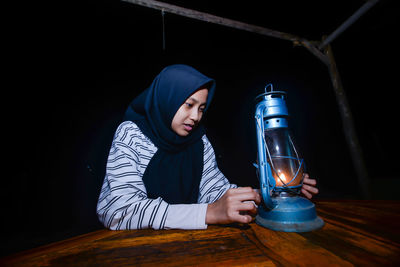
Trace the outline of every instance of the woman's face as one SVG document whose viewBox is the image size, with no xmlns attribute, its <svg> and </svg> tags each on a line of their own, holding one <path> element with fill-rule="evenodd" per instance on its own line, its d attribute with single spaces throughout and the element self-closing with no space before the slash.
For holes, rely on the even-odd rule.
<svg viewBox="0 0 400 267">
<path fill-rule="evenodd" d="M 171 127 L 174 132 L 180 136 L 186 136 L 190 134 L 193 129 L 197 126 L 201 119 L 205 108 L 208 94 L 208 88 L 201 88 L 189 97 L 185 101 L 178 110 L 175 115 L 171 123 Z"/>
</svg>

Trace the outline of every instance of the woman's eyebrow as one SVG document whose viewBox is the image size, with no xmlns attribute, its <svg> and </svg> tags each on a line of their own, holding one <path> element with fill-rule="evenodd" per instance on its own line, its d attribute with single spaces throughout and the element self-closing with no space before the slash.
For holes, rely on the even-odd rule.
<svg viewBox="0 0 400 267">
<path fill-rule="evenodd" d="M 193 97 L 188 98 L 196 103 L 199 103 L 200 101 Z M 202 103 L 200 104 L 202 105 L 206 105 L 206 102 Z"/>
</svg>

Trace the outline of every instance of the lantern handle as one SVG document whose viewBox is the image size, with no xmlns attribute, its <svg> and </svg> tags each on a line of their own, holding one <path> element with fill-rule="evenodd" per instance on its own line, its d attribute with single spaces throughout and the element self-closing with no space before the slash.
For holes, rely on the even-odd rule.
<svg viewBox="0 0 400 267">
<path fill-rule="evenodd" d="M 268 83 L 267 85 L 266 83 L 265 89 L 264 87 L 265 92 L 255 97 L 256 102 L 257 101 L 258 101 L 262 96 L 265 100 L 267 96 L 273 94 L 279 94 L 284 96 L 284 97 L 286 96 L 286 92 L 282 91 L 274 91 L 273 85 L 272 83 Z M 267 89 L 270 88 L 270 90 Z"/>
<path fill-rule="evenodd" d="M 270 93 L 271 92 L 275 91 L 273 89 L 273 84 L 272 83 L 268 83 L 265 87 L 265 93 L 268 93 L 267 88 L 270 87 L 271 89 Z"/>
</svg>

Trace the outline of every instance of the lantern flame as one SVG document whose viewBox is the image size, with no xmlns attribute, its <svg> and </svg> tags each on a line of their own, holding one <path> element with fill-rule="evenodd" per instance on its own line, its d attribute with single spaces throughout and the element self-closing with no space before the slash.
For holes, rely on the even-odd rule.
<svg viewBox="0 0 400 267">
<path fill-rule="evenodd" d="M 278 173 L 278 177 L 277 182 L 276 180 L 278 186 L 282 186 L 287 183 L 287 179 L 284 173 L 279 169 L 277 171 Z"/>
</svg>

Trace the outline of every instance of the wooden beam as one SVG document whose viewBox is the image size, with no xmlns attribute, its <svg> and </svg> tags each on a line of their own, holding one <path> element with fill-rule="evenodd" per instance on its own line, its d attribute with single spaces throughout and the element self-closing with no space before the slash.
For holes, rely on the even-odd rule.
<svg viewBox="0 0 400 267">
<path fill-rule="evenodd" d="M 293 42 L 294 45 L 300 45 L 304 47 L 308 50 L 315 56 L 321 60 L 324 64 L 328 66 L 329 62 L 325 55 L 313 44 L 309 41 L 305 39 L 295 35 L 288 33 L 278 31 L 263 27 L 242 22 L 230 19 L 217 16 L 211 14 L 198 11 L 178 6 L 165 3 L 159 1 L 149 0 L 122 0 L 122 1 L 166 12 L 173 14 L 220 25 L 241 30 L 275 38 L 276 38 Z"/>
<path fill-rule="evenodd" d="M 159 1 L 149 0 L 122 0 L 122 1 L 143 6 L 178 15 L 194 19 L 212 23 L 221 25 L 246 31 L 268 36 L 274 37 L 280 39 L 288 40 L 293 42 L 301 40 L 299 37 L 291 34 L 278 31 L 250 24 L 245 23 L 238 21 L 225 18 L 202 12 L 165 3 Z"/>
<path fill-rule="evenodd" d="M 365 13 L 376 4 L 379 0 L 368 0 L 365 4 L 358 9 L 355 13 L 344 22 L 321 43 L 318 48 L 322 49 L 327 45 L 330 43 L 339 35 L 349 27 Z"/>
</svg>

